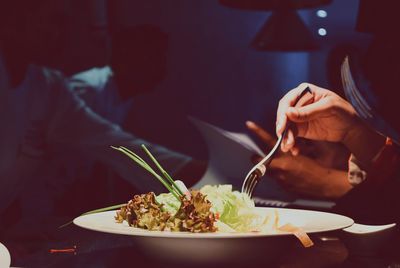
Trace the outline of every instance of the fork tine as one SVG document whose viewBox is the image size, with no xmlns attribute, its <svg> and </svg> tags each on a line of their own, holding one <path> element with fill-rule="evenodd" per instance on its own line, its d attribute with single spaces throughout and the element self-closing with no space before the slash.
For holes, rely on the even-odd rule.
<svg viewBox="0 0 400 268">
<path fill-rule="evenodd" d="M 249 177 L 248 177 L 242 186 L 242 192 L 247 194 L 248 193 L 248 189 Z"/>
<path fill-rule="evenodd" d="M 242 187 L 241 191 L 245 193 L 247 193 L 248 189 L 249 179 L 250 181 L 251 174 L 250 174 L 248 175 L 247 175 L 242 185 Z"/>
<path fill-rule="evenodd" d="M 258 180 L 257 176 L 253 176 L 255 177 L 252 182 L 252 183 L 249 188 L 249 192 L 248 194 L 250 197 L 251 198 L 253 194 L 255 188 L 259 180 Z"/>
<path fill-rule="evenodd" d="M 248 190 L 248 194 L 251 199 L 253 192 L 254 189 L 256 184 L 257 184 L 259 176 L 256 175 L 258 174 L 254 174 L 252 177 L 251 183 L 249 185 Z"/>
<path fill-rule="evenodd" d="M 247 194 L 251 197 L 252 193 L 253 190 L 258 181 L 258 176 L 257 172 L 252 172 L 245 180 L 242 186 L 242 192 L 246 193 Z"/>
</svg>

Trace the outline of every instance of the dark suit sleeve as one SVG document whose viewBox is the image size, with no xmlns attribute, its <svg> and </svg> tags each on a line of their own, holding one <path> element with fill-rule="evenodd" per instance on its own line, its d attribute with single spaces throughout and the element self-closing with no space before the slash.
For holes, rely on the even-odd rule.
<svg viewBox="0 0 400 268">
<path fill-rule="evenodd" d="M 334 212 L 351 217 L 358 223 L 365 224 L 386 224 L 396 222 L 400 222 L 400 168 L 397 168 L 397 172 L 390 178 L 381 183 L 379 178 L 375 179 L 370 177 L 367 180 L 356 187 L 339 200 L 334 208 Z"/>
</svg>

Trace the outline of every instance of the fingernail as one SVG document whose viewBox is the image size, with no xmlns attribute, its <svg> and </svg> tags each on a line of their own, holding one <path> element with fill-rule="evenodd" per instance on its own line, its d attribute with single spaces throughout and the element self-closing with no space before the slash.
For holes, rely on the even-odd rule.
<svg viewBox="0 0 400 268">
<path fill-rule="evenodd" d="M 289 130 L 286 140 L 286 145 L 291 145 L 295 142 L 294 141 L 293 135 L 290 134 L 292 134 Z"/>
<path fill-rule="evenodd" d="M 254 127 L 254 122 L 250 121 L 246 121 L 246 126 L 249 127 Z"/>
</svg>

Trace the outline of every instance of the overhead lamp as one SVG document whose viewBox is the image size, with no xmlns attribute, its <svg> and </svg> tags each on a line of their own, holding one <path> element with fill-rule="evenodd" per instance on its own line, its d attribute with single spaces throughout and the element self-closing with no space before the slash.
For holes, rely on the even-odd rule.
<svg viewBox="0 0 400 268">
<path fill-rule="evenodd" d="M 297 12 L 297 10 L 302 9 L 319 7 L 319 6 L 328 4 L 333 0 L 246 0 L 220 0 L 219 2 L 223 5 L 233 8 L 245 10 L 251 10 L 258 11 L 262 10 L 267 11 L 272 11 L 271 15 L 260 29 L 250 44 L 251 47 L 257 50 L 264 51 L 300 51 L 313 50 L 318 48 L 318 45 L 313 35 L 309 30 Z"/>
</svg>

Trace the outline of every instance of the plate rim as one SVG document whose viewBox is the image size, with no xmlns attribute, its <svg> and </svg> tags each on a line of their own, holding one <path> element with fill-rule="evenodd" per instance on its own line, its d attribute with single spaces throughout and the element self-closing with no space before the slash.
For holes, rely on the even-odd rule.
<svg viewBox="0 0 400 268">
<path fill-rule="evenodd" d="M 177 232 L 161 231 L 150 231 L 134 227 L 128 227 L 133 229 L 133 233 L 123 233 L 110 230 L 105 230 L 99 226 L 87 226 L 81 221 L 98 214 L 111 214 L 117 211 L 116 210 L 109 211 L 86 215 L 82 215 L 74 219 L 73 223 L 77 226 L 84 229 L 105 233 L 118 235 L 122 235 L 140 237 L 169 238 L 184 238 L 223 239 L 250 238 L 273 237 L 294 235 L 291 233 L 272 233 L 250 232 L 226 232 L 204 233 Z M 335 231 L 347 228 L 354 224 L 354 220 L 349 217 L 335 213 L 320 211 L 298 209 L 284 208 L 258 207 L 256 208 L 266 210 L 291 211 L 293 212 L 298 211 L 302 211 L 306 213 L 311 213 L 325 215 L 333 215 L 337 217 L 341 217 L 346 223 L 341 226 L 337 226 L 333 228 L 329 228 L 326 230 L 319 230 L 307 231 L 307 234 L 311 234 Z"/>
</svg>

